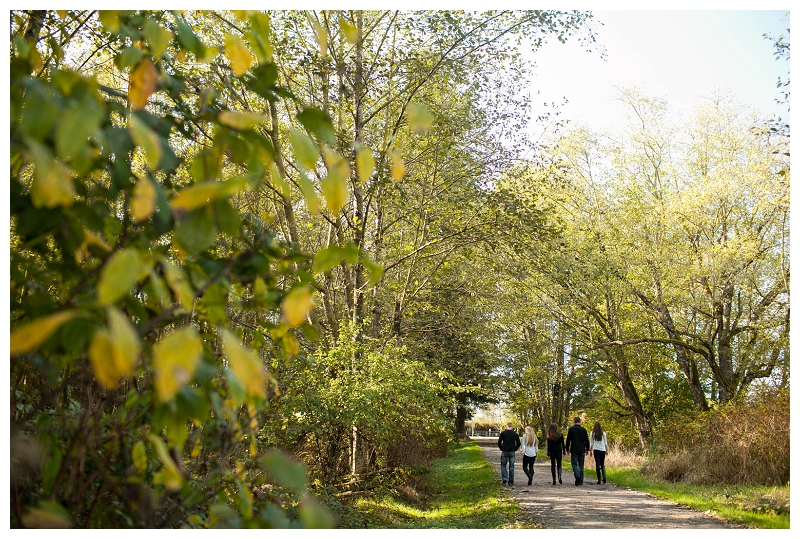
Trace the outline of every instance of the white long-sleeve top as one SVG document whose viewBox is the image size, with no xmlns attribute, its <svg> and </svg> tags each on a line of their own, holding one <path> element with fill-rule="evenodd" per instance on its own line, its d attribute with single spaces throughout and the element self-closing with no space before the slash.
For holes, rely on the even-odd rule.
<svg viewBox="0 0 800 539">
<path fill-rule="evenodd" d="M 530 446 L 528 445 L 527 434 L 523 434 L 522 440 L 522 444 L 521 448 L 523 451 L 523 455 L 531 457 L 536 456 L 538 451 L 538 443 L 535 442 L 534 445 Z"/>
<path fill-rule="evenodd" d="M 593 431 L 590 435 L 590 445 L 593 450 L 606 451 L 608 446 L 607 439 L 605 431 L 602 431 L 602 440 L 596 440 L 595 441 Z"/>
</svg>

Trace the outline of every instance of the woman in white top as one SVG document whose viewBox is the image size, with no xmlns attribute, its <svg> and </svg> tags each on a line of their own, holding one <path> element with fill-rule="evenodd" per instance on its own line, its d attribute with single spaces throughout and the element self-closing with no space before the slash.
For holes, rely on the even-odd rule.
<svg viewBox="0 0 800 539">
<path fill-rule="evenodd" d="M 521 452 L 523 459 L 523 470 L 528 478 L 528 485 L 531 485 L 534 473 L 534 465 L 538 450 L 538 439 L 535 434 L 534 429 L 530 426 L 526 426 L 522 439 Z"/>
<path fill-rule="evenodd" d="M 607 438 L 606 434 L 603 430 L 599 421 L 596 421 L 590 435 L 590 446 L 592 446 L 595 463 L 597 478 L 597 484 L 606 483 L 606 472 L 604 462 L 605 457 L 608 447 Z"/>
</svg>

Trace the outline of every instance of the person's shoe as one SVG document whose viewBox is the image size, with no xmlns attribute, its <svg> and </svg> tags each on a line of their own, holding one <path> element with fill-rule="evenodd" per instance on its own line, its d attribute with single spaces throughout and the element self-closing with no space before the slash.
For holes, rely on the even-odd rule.
<svg viewBox="0 0 800 539">
<path fill-rule="evenodd" d="M 601 481 L 598 480 L 596 484 L 599 485 L 601 484 Z"/>
<path fill-rule="evenodd" d="M 528 484 L 529 486 L 532 485 L 532 479 L 529 479 Z"/>
<path fill-rule="evenodd" d="M 606 480 L 604 477 L 603 482 L 603 484 L 606 484 Z"/>
<path fill-rule="evenodd" d="M 578 479 L 576 477 L 575 482 L 575 486 L 578 486 L 580 484 Z"/>
<path fill-rule="evenodd" d="M 560 476 L 559 476 L 558 480 L 559 484 L 562 484 L 562 480 Z"/>
<path fill-rule="evenodd" d="M 556 485 L 556 481 L 554 479 L 552 484 L 555 485 Z"/>
<path fill-rule="evenodd" d="M 508 485 L 509 486 L 513 486 L 513 482 L 509 482 Z"/>
<path fill-rule="evenodd" d="M 507 480 L 503 480 L 502 482 L 504 486 L 505 485 L 507 484 Z"/>
</svg>

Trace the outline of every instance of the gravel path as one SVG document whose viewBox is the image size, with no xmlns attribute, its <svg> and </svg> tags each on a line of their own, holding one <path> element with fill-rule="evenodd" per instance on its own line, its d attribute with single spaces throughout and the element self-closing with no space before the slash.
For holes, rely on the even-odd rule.
<svg viewBox="0 0 800 539">
<path fill-rule="evenodd" d="M 730 528 L 735 527 L 722 520 L 671 502 L 664 501 L 642 492 L 619 487 L 610 483 L 598 485 L 593 477 L 586 476 L 583 486 L 575 486 L 573 473 L 565 468 L 562 472 L 563 484 L 552 485 L 552 479 L 549 460 L 537 458 L 534 468 L 533 485 L 527 486 L 527 478 L 522 469 L 522 459 L 517 452 L 515 467 L 515 485 L 506 489 L 540 528 L 648 528 L 659 529 L 682 528 Z M 493 464 L 500 482 L 500 452 L 496 445 L 481 445 L 483 455 Z M 587 458 L 586 464 L 594 467 L 594 461 Z M 566 454 L 563 462 L 568 462 L 569 458 Z"/>
</svg>

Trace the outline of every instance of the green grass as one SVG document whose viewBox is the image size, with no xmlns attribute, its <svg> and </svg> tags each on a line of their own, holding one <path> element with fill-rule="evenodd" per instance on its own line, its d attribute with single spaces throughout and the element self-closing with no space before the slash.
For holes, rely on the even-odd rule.
<svg viewBox="0 0 800 539">
<path fill-rule="evenodd" d="M 530 527 L 533 523 L 524 521 L 524 516 L 519 506 L 500 486 L 496 473 L 489 462 L 483 458 L 480 447 L 473 442 L 462 442 L 446 457 L 434 460 L 428 467 L 428 473 L 423 477 L 419 488 L 423 491 L 419 500 L 413 501 L 395 489 L 355 501 L 354 506 L 364 518 L 368 528 L 505 528 Z"/>
<path fill-rule="evenodd" d="M 790 493 L 788 486 L 779 487 L 757 486 L 694 485 L 683 483 L 672 483 L 645 476 L 637 470 L 629 468 L 617 468 L 607 467 L 607 480 L 619 486 L 635 489 L 652 494 L 659 498 L 667 500 L 705 512 L 709 512 L 734 524 L 757 528 L 788 529 L 790 525 L 789 504 Z M 586 466 L 585 475 L 597 478 L 594 469 Z"/>
</svg>

